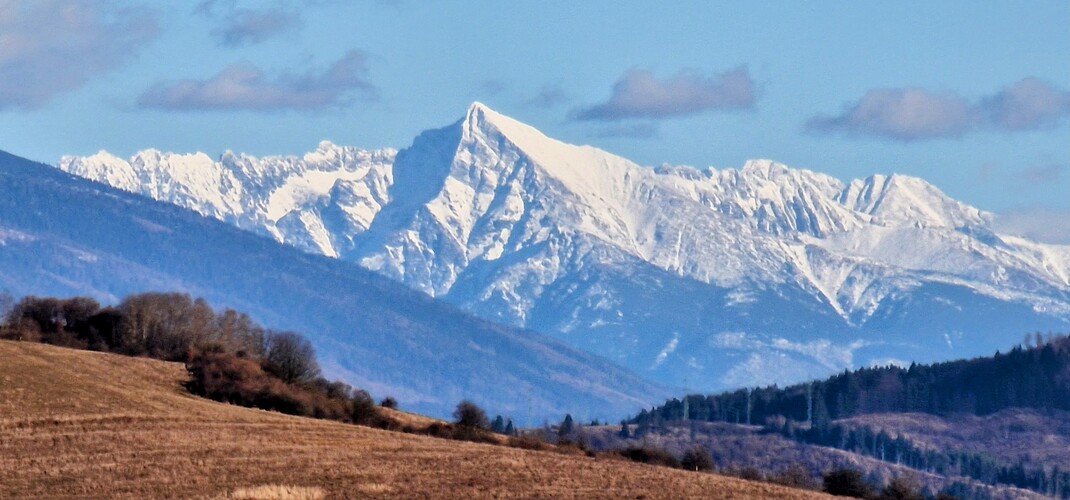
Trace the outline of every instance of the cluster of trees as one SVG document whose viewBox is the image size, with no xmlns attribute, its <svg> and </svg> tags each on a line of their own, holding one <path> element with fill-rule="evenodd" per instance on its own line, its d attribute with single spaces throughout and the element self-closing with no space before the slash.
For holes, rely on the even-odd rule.
<svg viewBox="0 0 1070 500">
<path fill-rule="evenodd" d="M 368 394 L 341 382 L 327 380 L 322 377 L 311 342 L 295 332 L 266 330 L 245 314 L 231 309 L 215 310 L 203 299 L 180 293 L 142 293 L 127 297 L 114 307 L 103 307 L 94 299 L 83 297 L 65 299 L 29 296 L 17 301 L 5 300 L 3 320 L 0 324 L 0 338 L 40 342 L 69 347 L 184 362 L 191 376 L 186 386 L 191 392 L 219 401 L 298 415 L 371 425 L 386 425 Z"/>
<path fill-rule="evenodd" d="M 303 357 L 302 352 L 311 347 L 306 340 L 291 333 L 269 336 L 267 355 L 261 358 L 251 357 L 245 354 L 229 352 L 214 344 L 195 350 L 186 365 L 191 377 L 186 386 L 191 392 L 218 401 L 295 415 L 389 428 L 391 421 L 381 415 L 368 393 L 338 381 L 329 381 L 319 376 L 311 376 L 319 369 L 303 371 L 297 367 L 315 359 Z M 274 352 L 279 359 L 271 359 Z"/>
<path fill-rule="evenodd" d="M 217 312 L 203 299 L 180 293 L 143 293 L 129 296 L 115 306 L 103 307 L 93 298 L 77 297 L 66 299 L 28 296 L 10 305 L 4 315 L 1 334 L 4 338 L 42 342 L 56 345 L 184 362 L 195 348 L 217 344 L 228 351 L 260 358 L 266 353 L 271 337 L 280 333 L 267 331 L 245 314 L 228 308 Z M 318 374 L 309 372 L 307 378 Z"/>
<path fill-rule="evenodd" d="M 878 500 L 923 500 L 928 497 L 923 492 L 923 488 L 917 480 L 908 476 L 902 476 L 894 477 L 879 489 L 867 482 L 860 471 L 853 469 L 846 468 L 830 471 L 823 476 L 823 490 L 831 495 Z M 959 497 L 947 492 L 942 492 L 934 496 L 938 500 L 948 500 Z"/>
<path fill-rule="evenodd" d="M 455 423 L 437 423 L 418 429 L 401 426 L 377 408 L 369 393 L 344 383 L 323 378 L 311 342 L 295 332 L 269 330 L 259 325 L 246 314 L 228 308 L 216 311 L 203 299 L 180 293 L 151 293 L 130 295 L 115 306 L 102 306 L 94 299 L 85 297 L 59 298 L 29 296 L 17 301 L 5 294 L 0 294 L 0 339 L 40 342 L 67 347 L 184 362 L 190 377 L 186 385 L 191 392 L 218 401 L 290 414 L 380 427 L 447 438 L 484 442 L 498 442 L 493 433 L 515 436 L 517 432 L 512 421 L 499 415 L 492 422 L 474 402 L 463 401 L 457 406 Z M 397 400 L 387 396 L 379 403 L 382 408 L 397 409 Z"/>
<path fill-rule="evenodd" d="M 500 415 L 497 415 L 491 424 L 491 430 L 496 433 L 508 436 L 515 436 L 518 432 L 511 418 L 505 418 Z"/>
</svg>

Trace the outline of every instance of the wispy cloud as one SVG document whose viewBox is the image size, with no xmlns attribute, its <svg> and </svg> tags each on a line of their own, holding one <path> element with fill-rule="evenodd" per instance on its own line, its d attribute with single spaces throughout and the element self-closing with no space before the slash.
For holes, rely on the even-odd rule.
<svg viewBox="0 0 1070 500">
<path fill-rule="evenodd" d="M 1000 232 L 1021 236 L 1036 241 L 1053 244 L 1070 245 L 1070 209 L 1061 210 L 1043 207 L 1032 207 L 1012 210 L 998 215 L 995 219 L 995 227 Z"/>
<path fill-rule="evenodd" d="M 757 98 L 757 86 L 744 66 L 723 73 L 707 76 L 693 70 L 684 70 L 669 78 L 660 80 L 650 71 L 634 69 L 627 72 L 615 83 L 611 96 L 606 102 L 574 110 L 571 115 L 573 119 L 583 121 L 614 121 L 632 118 L 656 119 L 694 114 L 709 110 L 735 110 L 753 108 Z"/>
<path fill-rule="evenodd" d="M 301 110 L 319 109 L 345 104 L 358 94 L 373 98 L 378 90 L 367 80 L 366 55 L 358 50 L 351 50 L 322 72 L 311 71 L 300 75 L 287 72 L 271 75 L 252 65 L 232 65 L 207 80 L 187 80 L 157 83 L 143 93 L 137 101 L 140 107 L 183 111 L 206 110 L 245 110 L 266 111 L 290 109 Z"/>
<path fill-rule="evenodd" d="M 545 85 L 534 95 L 523 102 L 526 106 L 538 108 L 549 108 L 558 106 L 569 101 L 569 95 L 558 85 Z"/>
<path fill-rule="evenodd" d="M 138 49 L 157 36 L 158 30 L 156 19 L 148 10 L 116 9 L 111 3 L 70 0 L 0 0 L 0 109 L 32 109 L 40 107 L 57 95 L 79 88 L 93 77 L 118 67 L 133 58 Z"/>
<path fill-rule="evenodd" d="M 907 142 L 921 140 L 959 137 L 977 130 L 1021 131 L 1055 126 L 1070 115 L 1070 93 L 1037 78 L 1026 78 L 974 102 L 951 92 L 935 92 L 919 88 L 878 89 L 869 91 L 860 100 L 847 104 L 838 115 L 819 115 L 812 118 L 805 125 L 806 130 L 817 133 L 841 133 L 851 136 L 867 136 L 892 139 Z"/>
<path fill-rule="evenodd" d="M 496 96 L 508 89 L 508 85 L 505 81 L 494 79 L 488 79 L 481 82 L 479 85 L 481 92 L 488 96 Z"/>
<path fill-rule="evenodd" d="M 979 107 L 984 113 L 992 126 L 1006 130 L 1028 130 L 1055 126 L 1062 120 L 1070 117 L 1070 92 L 1059 89 L 1047 82 L 1036 78 L 1026 78 L 992 95 L 981 100 Z"/>
<path fill-rule="evenodd" d="M 819 116 L 811 119 L 806 126 L 810 131 L 829 132 L 842 132 L 854 135 L 866 135 L 887 137 L 903 141 L 931 138 L 960 136 L 973 127 L 978 119 L 978 114 L 968 101 L 955 95 L 946 93 L 933 93 L 917 88 L 885 89 L 868 91 L 863 98 L 847 107 L 841 114 L 834 116 Z"/>
<path fill-rule="evenodd" d="M 195 7 L 194 12 L 210 20 L 216 25 L 211 32 L 219 44 L 225 47 L 238 47 L 262 42 L 299 28 L 302 22 L 299 10 L 295 7 L 286 3 L 282 3 L 256 8 L 240 8 L 234 0 L 206 0 Z"/>
<path fill-rule="evenodd" d="M 604 138 L 622 138 L 647 139 L 657 137 L 658 131 L 655 125 L 648 123 L 640 123 L 636 124 L 619 124 L 595 128 L 588 133 L 589 137 Z"/>
<path fill-rule="evenodd" d="M 1050 163 L 1028 168 L 1022 171 L 1019 178 L 1023 181 L 1029 184 L 1050 184 L 1058 182 L 1065 176 L 1070 173 L 1070 164 L 1060 163 Z"/>
</svg>

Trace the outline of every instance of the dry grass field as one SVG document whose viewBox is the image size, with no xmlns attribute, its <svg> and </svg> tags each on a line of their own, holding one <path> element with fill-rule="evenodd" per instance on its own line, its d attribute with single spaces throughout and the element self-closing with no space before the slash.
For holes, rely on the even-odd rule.
<svg viewBox="0 0 1070 500">
<path fill-rule="evenodd" d="M 181 386 L 186 374 L 179 364 L 58 348 L 45 345 L 0 341 L 0 497 L 261 498 L 488 498 L 521 497 L 564 498 L 819 498 L 821 494 L 708 474 L 687 472 L 619 461 L 437 439 L 295 417 L 215 403 L 186 394 Z"/>
</svg>

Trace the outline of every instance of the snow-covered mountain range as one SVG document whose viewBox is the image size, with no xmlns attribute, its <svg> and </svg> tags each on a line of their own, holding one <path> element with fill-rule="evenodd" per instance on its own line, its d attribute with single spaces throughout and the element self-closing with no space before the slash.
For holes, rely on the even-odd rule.
<svg viewBox="0 0 1070 500">
<path fill-rule="evenodd" d="M 325 372 L 371 392 L 377 398 L 394 396 L 405 409 L 447 419 L 460 399 L 471 399 L 489 411 L 513 417 L 519 425 L 534 426 L 544 419 L 559 420 L 567 411 L 583 418 L 615 419 L 663 400 L 672 392 L 598 356 L 571 347 L 539 333 L 486 321 L 348 262 L 308 253 L 180 208 L 79 178 L 0 151 L 0 291 L 20 296 L 88 296 L 112 305 L 128 294 L 149 291 L 183 292 L 205 298 L 216 307 L 230 307 L 246 312 L 266 327 L 299 331 L 312 341 Z"/>
<path fill-rule="evenodd" d="M 918 177 L 876 175 L 849 182 L 765 160 L 750 161 L 740 169 L 649 168 L 593 147 L 568 145 L 475 102 L 460 122 L 420 134 L 409 149 L 368 151 L 325 143 L 302 157 L 255 157 L 227 152 L 220 157 L 142 151 L 127 161 L 103 151 L 89 157 L 64 157 L 57 166 L 64 171 L 200 212 L 308 251 L 353 262 L 489 319 L 535 329 L 619 362 L 657 381 L 700 389 L 790 381 L 864 364 L 960 357 L 1006 349 L 1031 331 L 1066 330 L 1070 324 L 1070 247 L 1041 244 L 993 230 L 992 215 L 956 201 Z"/>
</svg>

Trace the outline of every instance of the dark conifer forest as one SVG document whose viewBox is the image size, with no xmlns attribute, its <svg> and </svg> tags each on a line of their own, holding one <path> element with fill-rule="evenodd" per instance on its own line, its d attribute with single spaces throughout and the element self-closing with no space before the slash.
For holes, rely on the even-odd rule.
<svg viewBox="0 0 1070 500">
<path fill-rule="evenodd" d="M 873 367 L 844 372 L 826 379 L 787 387 L 747 388 L 715 395 L 688 395 L 685 400 L 674 399 L 632 418 L 638 433 L 648 432 L 664 423 L 686 420 L 760 425 L 768 432 L 774 432 L 799 441 L 846 450 L 944 476 L 965 476 L 985 483 L 1015 486 L 1063 498 L 1070 498 L 1070 464 L 1034 464 L 1020 458 L 954 450 L 936 450 L 913 443 L 906 437 L 842 421 L 871 414 L 922 413 L 950 417 L 958 415 L 983 416 L 1018 407 L 1041 411 L 1070 410 L 1070 338 L 1064 335 L 1030 336 L 1028 343 L 989 357 L 922 365 Z"/>
<path fill-rule="evenodd" d="M 876 413 L 918 412 L 938 415 L 961 414 L 986 415 L 1008 408 L 1026 408 L 1070 410 L 1070 338 L 1063 336 L 1036 337 L 1036 345 L 1015 347 L 1006 353 L 997 352 L 994 356 L 926 365 L 914 364 L 908 367 L 888 366 L 847 371 L 824 380 L 782 388 L 770 387 L 738 390 L 710 396 L 688 395 L 689 419 L 743 423 L 763 423 L 768 417 L 780 416 L 796 421 L 809 421 L 819 427 L 831 420 Z M 684 401 L 674 399 L 636 418 L 639 424 L 646 418 L 683 419 Z"/>
</svg>

